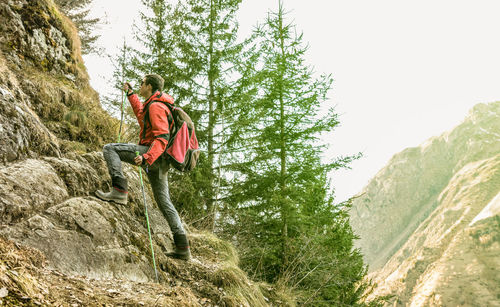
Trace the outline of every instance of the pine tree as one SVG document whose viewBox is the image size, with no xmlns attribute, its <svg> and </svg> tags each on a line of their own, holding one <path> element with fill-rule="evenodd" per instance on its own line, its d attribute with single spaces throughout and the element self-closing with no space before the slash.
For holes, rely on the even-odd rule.
<svg viewBox="0 0 500 307">
<path fill-rule="evenodd" d="M 278 13 L 269 16 L 264 27 L 260 28 L 257 33 L 262 39 L 260 52 L 262 56 L 263 66 L 258 75 L 261 95 L 250 107 L 254 109 L 246 114 L 249 118 L 240 119 L 250 124 L 251 129 L 247 129 L 246 144 L 243 149 L 250 153 L 252 159 L 240 164 L 240 170 L 244 175 L 243 189 L 248 200 L 243 199 L 239 201 L 254 202 L 257 195 L 266 195 L 257 202 L 261 208 L 260 212 L 264 212 L 275 221 L 281 235 L 279 251 L 280 267 L 286 267 L 290 253 L 289 241 L 292 234 L 298 208 L 300 204 L 298 197 L 305 184 L 313 179 L 324 170 L 330 170 L 339 166 L 335 163 L 320 164 L 319 155 L 324 146 L 318 145 L 319 133 L 333 129 L 337 124 L 337 116 L 332 110 L 322 118 L 317 118 L 321 102 L 325 100 L 332 81 L 331 76 L 323 76 L 317 80 L 313 80 L 311 69 L 304 65 L 303 56 L 306 50 L 301 45 L 302 36 L 294 36 L 293 27 L 284 23 L 281 3 Z"/>
<path fill-rule="evenodd" d="M 136 27 L 134 33 L 134 37 L 141 46 L 141 49 L 134 49 L 131 61 L 132 73 L 135 80 L 140 81 L 145 74 L 155 73 L 163 77 L 165 81 L 164 87 L 164 91 L 173 96 L 177 104 L 182 105 L 185 101 L 187 97 L 191 97 L 190 85 L 197 72 L 190 67 L 185 67 L 181 57 L 181 52 L 189 52 L 183 49 L 184 45 L 182 32 L 179 28 L 179 5 L 175 6 L 166 0 L 141 0 L 145 11 L 140 11 L 140 17 L 142 22 L 141 26 Z"/>
<path fill-rule="evenodd" d="M 303 62 L 307 48 L 303 47 L 302 35 L 297 34 L 293 25 L 286 23 L 284 9 L 280 1 L 278 12 L 269 14 L 265 23 L 256 30 L 255 36 L 261 38 L 259 45 L 260 64 L 256 66 L 258 71 L 251 80 L 256 96 L 246 104 L 240 104 L 236 121 L 243 124 L 231 131 L 235 140 L 229 144 L 229 150 L 233 155 L 233 186 L 227 204 L 232 204 L 227 213 L 228 218 L 223 228 L 225 234 L 235 240 L 240 250 L 243 267 L 255 277 L 271 282 L 282 282 L 301 291 L 301 304 L 314 306 L 327 305 L 352 305 L 360 299 L 364 287 L 356 286 L 366 273 L 361 255 L 353 247 L 354 236 L 348 222 L 347 204 L 335 204 L 327 179 L 327 174 L 336 169 L 346 167 L 360 155 L 340 157 L 328 163 L 322 163 L 320 157 L 325 145 L 319 145 L 319 138 L 322 133 L 330 131 L 338 124 L 337 116 L 332 108 L 325 116 L 320 116 L 322 103 L 326 100 L 333 81 L 329 74 L 313 79 L 314 71 Z"/>
<path fill-rule="evenodd" d="M 202 144 L 206 145 L 207 151 L 200 166 L 201 172 L 198 188 L 203 191 L 206 214 L 205 225 L 213 229 L 217 212 L 217 202 L 221 194 L 221 185 L 224 185 L 223 172 L 225 168 L 222 162 L 225 151 L 233 123 L 234 105 L 241 99 L 245 81 L 245 75 L 239 68 L 244 67 L 246 42 L 237 42 L 237 31 L 238 27 L 235 16 L 242 0 L 186 0 L 176 14 L 179 26 L 179 40 L 183 41 L 181 62 L 186 66 L 197 72 L 192 85 L 194 96 L 190 98 L 193 105 L 201 116 L 198 122 L 199 139 Z"/>
<path fill-rule="evenodd" d="M 122 89 L 125 82 L 139 78 L 136 73 L 131 64 L 131 58 L 134 54 L 134 50 L 129 46 L 127 44 L 125 38 L 123 44 L 120 48 L 117 57 L 108 56 L 114 68 L 112 80 L 109 82 L 112 82 L 114 88 L 113 93 L 103 96 L 101 100 L 104 107 L 109 113 L 121 120 L 121 132 L 119 127 L 117 127 L 117 136 L 120 131 L 120 142 L 131 143 L 137 143 L 138 141 L 139 127 L 134 113 L 126 98 L 125 94 Z"/>
<path fill-rule="evenodd" d="M 97 41 L 100 35 L 95 34 L 95 31 L 100 22 L 99 18 L 89 18 L 90 9 L 87 7 L 91 4 L 92 0 L 55 0 L 55 2 L 63 13 L 71 19 L 77 28 L 80 36 L 82 54 L 96 53 L 101 50 L 97 45 Z"/>
<path fill-rule="evenodd" d="M 216 214 L 216 203 L 225 186 L 223 160 L 224 146 L 230 139 L 233 107 L 241 98 L 244 86 L 245 70 L 249 67 L 242 58 L 247 42 L 236 43 L 237 26 L 235 15 L 241 0 L 227 0 L 179 1 L 175 3 L 165 0 L 142 0 L 144 9 L 140 14 L 142 25 L 135 27 L 134 37 L 143 48 L 127 50 L 128 57 L 126 65 L 125 79 L 138 83 L 145 74 L 156 73 L 162 76 L 165 81 L 164 91 L 173 96 L 176 103 L 188 112 L 196 124 L 197 135 L 203 150 L 196 170 L 188 175 L 171 174 L 176 177 L 172 182 L 180 182 L 179 187 L 183 192 L 176 193 L 175 186 L 172 190 L 172 198 L 178 201 L 187 220 L 198 221 L 196 226 L 213 228 Z M 124 63 L 122 57 L 115 61 L 115 82 L 121 78 Z M 118 99 L 114 97 L 109 100 L 110 109 L 117 111 Z M 180 195 L 192 195 L 186 198 Z"/>
</svg>

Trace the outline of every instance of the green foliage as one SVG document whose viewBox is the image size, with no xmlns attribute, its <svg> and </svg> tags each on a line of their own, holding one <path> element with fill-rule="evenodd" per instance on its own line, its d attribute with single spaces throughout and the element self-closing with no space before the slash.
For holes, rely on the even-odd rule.
<svg viewBox="0 0 500 307">
<path fill-rule="evenodd" d="M 122 123 L 121 132 L 118 125 L 116 133 L 114 136 L 116 143 L 118 134 L 120 131 L 120 142 L 127 143 L 138 143 L 139 127 L 137 124 L 137 120 L 130 104 L 125 94 L 122 90 L 124 82 L 127 82 L 133 80 L 139 80 L 131 63 L 131 59 L 135 51 L 131 47 L 127 46 L 125 39 L 122 46 L 120 49 L 119 56 L 116 58 L 109 57 L 114 68 L 112 81 L 114 89 L 113 94 L 103 97 L 102 100 L 103 107 L 111 114 L 119 118 Z"/>
<path fill-rule="evenodd" d="M 226 220 L 220 222 L 222 231 L 229 237 L 235 237 L 241 254 L 242 266 L 257 278 L 272 282 L 280 282 L 297 289 L 301 294 L 299 301 L 302 305 L 319 306 L 354 306 L 361 298 L 365 287 L 357 287 L 366 273 L 361 254 L 353 248 L 354 235 L 349 224 L 345 205 L 334 205 L 326 175 L 333 170 L 348 166 L 358 155 L 339 158 L 328 163 L 321 163 L 320 155 L 326 146 L 319 144 L 319 136 L 324 132 L 331 131 L 338 124 L 337 116 L 332 108 L 322 117 L 320 111 L 333 81 L 329 74 L 314 78 L 314 70 L 304 64 L 304 55 L 307 49 L 302 45 L 302 35 L 298 35 L 293 25 L 285 23 L 283 7 L 280 3 L 279 12 L 270 14 L 264 24 L 256 30 L 255 37 L 259 37 L 257 52 L 260 56 L 254 66 L 259 68 L 250 73 L 253 84 L 248 85 L 247 93 L 254 94 L 253 99 L 238 105 L 236 135 L 232 129 L 234 141 L 228 144 L 232 157 L 231 169 L 234 174 L 223 216 Z"/>
<path fill-rule="evenodd" d="M 227 134 L 229 125 L 233 121 L 234 103 L 241 96 L 240 85 L 244 77 L 238 71 L 238 67 L 246 61 L 243 51 L 248 42 L 236 43 L 238 25 L 234 16 L 242 0 L 188 0 L 180 3 L 176 11 L 176 22 L 179 26 L 180 33 L 181 60 L 186 68 L 195 74 L 190 85 L 192 92 L 190 103 L 192 113 L 199 114 L 196 118 L 199 141 L 206 150 L 206 155 L 200 165 L 200 171 L 204 180 L 198 182 L 197 188 L 202 191 L 203 199 L 203 206 L 207 213 L 202 226 L 212 229 L 214 225 L 214 220 L 218 213 L 219 198 L 226 184 L 223 175 L 225 166 L 223 164 L 228 139 Z"/>
<path fill-rule="evenodd" d="M 145 74 L 156 73 L 163 77 L 165 81 L 164 90 L 175 98 L 176 103 L 182 105 L 187 97 L 193 96 L 190 87 L 191 80 L 195 77 L 196 71 L 187 67 L 184 63 L 182 54 L 188 51 L 181 37 L 184 36 L 182 26 L 178 17 L 183 15 L 178 5 L 174 7 L 169 1 L 163 0 L 141 0 L 146 11 L 140 12 L 140 17 L 142 21 L 142 25 L 135 28 L 135 38 L 142 46 L 141 50 L 135 49 L 131 49 L 130 60 L 130 70 L 126 70 L 125 76 L 133 80 L 140 81 Z"/>
<path fill-rule="evenodd" d="M 144 25 L 136 29 L 136 38 L 144 45 L 144 50 L 134 50 L 124 44 L 121 56 L 115 60 L 115 82 L 118 89 L 125 80 L 140 80 L 146 73 L 158 73 L 165 78 L 165 90 L 194 118 L 201 147 L 208 149 L 202 153 L 197 168 L 189 174 L 180 174 L 174 171 L 169 173 L 172 198 L 178 209 L 187 221 L 199 228 L 212 228 L 235 243 L 239 250 L 242 268 L 255 278 L 294 289 L 299 304 L 313 306 L 358 306 L 370 284 L 362 281 L 367 272 L 359 251 L 353 248 L 354 235 L 350 226 L 347 213 L 349 204 L 335 204 L 327 178 L 331 171 L 346 167 L 361 155 L 341 157 L 323 164 L 320 157 L 326 146 L 319 143 L 321 134 L 333 130 L 339 122 L 334 109 L 322 112 L 333 80 L 329 74 L 316 77 L 315 71 L 304 63 L 305 48 L 293 25 L 285 22 L 282 4 L 276 13 L 271 13 L 264 24 L 256 29 L 254 35 L 242 42 L 236 42 L 237 25 L 235 14 L 242 0 L 186 0 L 172 4 L 164 0 L 142 0 L 146 11 L 140 15 Z M 239 271 L 232 269 L 216 273 L 213 277 L 223 283 L 242 279 Z M 134 126 L 135 119 L 129 109 L 125 114 L 127 125 Z M 121 101 L 116 96 L 110 109 L 117 114 Z"/>
<path fill-rule="evenodd" d="M 72 20 L 78 30 L 81 43 L 81 48 L 82 54 L 96 53 L 102 50 L 97 45 L 97 41 L 100 36 L 95 34 L 95 31 L 100 22 L 99 18 L 89 18 L 90 9 L 87 7 L 91 4 L 92 0 L 54 0 L 54 1 L 62 12 Z"/>
</svg>

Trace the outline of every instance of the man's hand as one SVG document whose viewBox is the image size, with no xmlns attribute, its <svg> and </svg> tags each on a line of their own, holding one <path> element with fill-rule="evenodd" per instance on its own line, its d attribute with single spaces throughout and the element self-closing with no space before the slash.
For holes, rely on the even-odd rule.
<svg viewBox="0 0 500 307">
<path fill-rule="evenodd" d="M 133 91 L 132 88 L 132 87 L 129 82 L 125 82 L 123 85 L 123 89 L 128 95 L 129 91 Z"/>
<path fill-rule="evenodd" d="M 142 165 L 143 161 L 143 159 L 142 155 L 138 155 L 138 156 L 134 158 L 134 163 L 135 161 L 136 165 Z"/>
</svg>

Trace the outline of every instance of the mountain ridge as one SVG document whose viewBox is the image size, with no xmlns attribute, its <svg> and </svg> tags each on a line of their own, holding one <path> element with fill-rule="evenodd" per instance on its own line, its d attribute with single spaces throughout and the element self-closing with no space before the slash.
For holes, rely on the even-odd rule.
<svg viewBox="0 0 500 307">
<path fill-rule="evenodd" d="M 480 276 L 492 271 L 499 262 L 490 256 L 499 251 L 498 210 L 494 201 L 500 192 L 500 107 L 500 102 L 475 105 L 461 124 L 437 137 L 433 137 L 418 147 L 409 148 L 395 155 L 384 168 L 380 170 L 354 201 L 351 211 L 351 221 L 354 231 L 362 238 L 357 242 L 370 266 L 370 276 L 379 285 L 372 295 L 395 295 L 394 306 L 454 306 L 466 304 L 473 306 L 496 306 L 500 304 L 500 277 L 498 273 L 481 284 Z M 477 264 L 474 274 L 467 271 L 467 262 L 480 262 L 482 258 L 486 264 Z M 467 283 L 476 285 L 477 293 L 461 290 Z M 454 258 L 462 254 L 468 255 L 461 262 Z M 481 234 L 484 229 L 488 229 L 488 235 Z M 479 217 L 482 211 L 489 213 Z"/>
</svg>

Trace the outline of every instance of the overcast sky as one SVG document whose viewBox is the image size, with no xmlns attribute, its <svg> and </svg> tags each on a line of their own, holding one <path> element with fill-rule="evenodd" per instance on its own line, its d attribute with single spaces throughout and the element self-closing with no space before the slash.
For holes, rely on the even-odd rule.
<svg viewBox="0 0 500 307">
<path fill-rule="evenodd" d="M 338 0 L 283 0 L 285 9 L 290 12 L 288 17 L 304 35 L 304 41 L 309 44 L 306 60 L 319 73 L 331 73 L 335 79 L 329 101 L 340 115 L 341 126 L 326 137 L 332 148 L 324 155 L 332 157 L 363 152 L 365 157 L 352 164 L 352 169 L 331 174 L 338 200 L 343 200 L 359 192 L 393 155 L 408 147 L 418 146 L 430 137 L 439 135 L 460 123 L 475 104 L 500 100 L 500 34 L 499 1 L 477 0 L 422 0 L 416 1 L 394 0 Z M 139 0 L 94 0 L 93 12 L 99 16 L 106 15 L 109 23 L 102 27 L 101 45 L 110 53 L 115 52 L 125 36 L 132 40 L 130 33 L 133 22 L 138 20 Z M 277 10 L 277 0 L 243 0 L 238 16 L 241 36 L 247 35 L 255 24 L 263 21 L 269 9 Z M 107 58 L 100 56 L 86 56 L 85 60 L 93 87 L 100 92 L 106 92 L 112 68 Z"/>
</svg>

